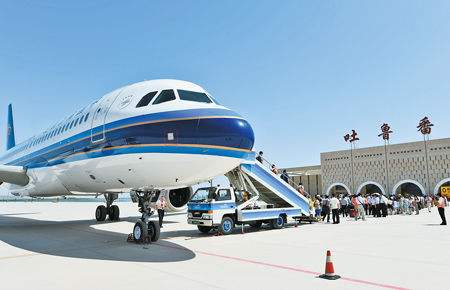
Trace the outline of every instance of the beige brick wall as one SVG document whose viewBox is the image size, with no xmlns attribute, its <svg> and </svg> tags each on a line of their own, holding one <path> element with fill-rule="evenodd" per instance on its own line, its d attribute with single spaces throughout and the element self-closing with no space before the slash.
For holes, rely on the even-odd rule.
<svg viewBox="0 0 450 290">
<path fill-rule="evenodd" d="M 322 188 L 325 194 L 327 189 L 334 184 L 339 183 L 345 184 L 350 190 L 354 192 L 362 185 L 367 182 L 372 182 L 383 187 L 383 190 L 390 193 L 402 183 L 410 180 L 425 191 L 434 193 L 439 185 L 447 179 L 450 179 L 450 138 L 431 140 L 427 142 L 428 163 L 430 184 L 427 184 L 426 164 L 424 142 L 416 142 L 387 145 L 388 168 L 389 181 L 386 180 L 386 158 L 384 146 L 371 147 L 353 150 L 353 166 L 354 178 L 352 181 L 351 166 L 351 151 L 347 150 L 321 153 Z"/>
</svg>

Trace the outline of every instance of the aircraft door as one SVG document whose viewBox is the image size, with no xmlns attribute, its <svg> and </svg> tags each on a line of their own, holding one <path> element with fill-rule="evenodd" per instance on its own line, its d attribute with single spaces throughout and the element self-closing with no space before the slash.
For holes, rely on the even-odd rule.
<svg viewBox="0 0 450 290">
<path fill-rule="evenodd" d="M 92 118 L 91 127 L 91 143 L 97 143 L 105 140 L 105 124 L 108 113 L 112 105 L 117 98 L 120 94 L 122 90 L 119 91 L 111 93 L 110 95 L 106 96 L 100 101 L 98 102 L 97 106 L 93 106 L 95 110 Z"/>
</svg>

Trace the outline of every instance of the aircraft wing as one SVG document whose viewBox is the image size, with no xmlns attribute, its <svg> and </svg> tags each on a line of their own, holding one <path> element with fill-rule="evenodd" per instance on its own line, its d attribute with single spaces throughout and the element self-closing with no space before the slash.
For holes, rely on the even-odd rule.
<svg viewBox="0 0 450 290">
<path fill-rule="evenodd" d="M 29 178 L 26 172 L 26 169 L 20 166 L 19 166 L 0 165 L 0 184 L 4 182 L 5 183 L 16 184 L 14 185 L 24 186 L 28 184 L 29 182 Z"/>
</svg>

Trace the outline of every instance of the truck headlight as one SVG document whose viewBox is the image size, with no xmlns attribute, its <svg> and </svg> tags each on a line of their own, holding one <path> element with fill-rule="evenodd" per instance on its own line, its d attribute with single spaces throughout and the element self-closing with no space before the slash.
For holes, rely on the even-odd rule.
<svg viewBox="0 0 450 290">
<path fill-rule="evenodd" d="M 203 214 L 202 217 L 204 219 L 212 219 L 212 214 Z"/>
<path fill-rule="evenodd" d="M 194 215 L 190 212 L 188 212 L 187 216 L 188 218 L 192 218 L 193 216 Z"/>
</svg>

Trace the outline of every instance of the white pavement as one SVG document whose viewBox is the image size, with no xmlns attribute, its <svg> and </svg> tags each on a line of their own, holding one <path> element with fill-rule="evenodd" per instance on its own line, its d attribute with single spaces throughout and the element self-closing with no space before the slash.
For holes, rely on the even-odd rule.
<svg viewBox="0 0 450 290">
<path fill-rule="evenodd" d="M 136 204 L 120 203 L 122 221 L 110 223 L 97 223 L 92 219 L 97 203 L 21 203 L 15 203 L 0 203 L 0 289 L 137 289 L 143 288 L 157 289 L 284 289 L 450 289 L 447 277 L 450 266 L 450 230 L 448 226 L 439 226 L 440 220 L 435 207 L 430 215 L 425 209 L 417 216 L 390 216 L 386 218 L 369 218 L 366 222 L 343 219 L 339 225 L 327 224 L 309 224 L 277 230 L 264 230 L 242 234 L 239 229 L 231 236 L 217 236 L 200 234 L 195 227 L 186 224 L 186 214 L 167 215 L 161 239 L 158 243 L 149 245 L 138 245 L 126 242 L 126 236 L 132 229 L 137 211 Z M 316 278 L 325 268 L 325 253 L 329 248 L 332 252 L 332 256 L 336 273 L 345 278 L 334 281 Z"/>
</svg>

